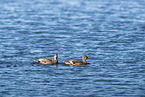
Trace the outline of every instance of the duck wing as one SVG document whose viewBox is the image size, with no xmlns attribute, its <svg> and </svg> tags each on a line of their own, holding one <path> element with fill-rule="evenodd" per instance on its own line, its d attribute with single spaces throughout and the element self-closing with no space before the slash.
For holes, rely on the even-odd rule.
<svg viewBox="0 0 145 97">
<path fill-rule="evenodd" d="M 41 58 L 39 59 L 38 59 L 34 62 L 37 62 L 41 64 L 52 64 L 53 62 L 52 61 L 54 60 L 46 58 Z"/>
<path fill-rule="evenodd" d="M 46 58 L 45 60 L 44 58 L 41 62 L 45 64 L 52 64 L 52 59 L 48 59 Z"/>
<path fill-rule="evenodd" d="M 79 65 L 83 64 L 83 62 L 79 60 L 69 60 L 67 61 L 73 65 Z"/>
</svg>

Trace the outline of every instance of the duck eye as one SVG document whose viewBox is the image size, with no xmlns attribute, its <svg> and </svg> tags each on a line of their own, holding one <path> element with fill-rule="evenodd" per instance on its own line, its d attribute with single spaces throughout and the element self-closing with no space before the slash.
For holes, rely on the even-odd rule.
<svg viewBox="0 0 145 97">
<path fill-rule="evenodd" d="M 38 61 L 39 63 L 41 62 L 39 61 Z"/>
</svg>

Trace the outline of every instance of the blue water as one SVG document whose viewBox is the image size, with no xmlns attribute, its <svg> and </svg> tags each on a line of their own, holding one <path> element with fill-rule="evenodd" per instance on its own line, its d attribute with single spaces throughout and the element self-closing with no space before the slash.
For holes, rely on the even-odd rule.
<svg viewBox="0 0 145 97">
<path fill-rule="evenodd" d="M 3 97 L 66 97 L 145 97 L 145 0 L 71 0 L 1 0 L 0 3 L 0 96 Z M 40 58 L 52 58 L 56 52 L 58 55 L 59 63 L 56 68 L 54 65 L 45 65 L 35 64 L 33 60 Z M 81 60 L 83 55 L 87 55 L 91 59 L 86 66 L 81 65 L 79 66 L 69 66 L 64 64 L 63 61 L 67 61 L 67 59 L 76 59 Z"/>
</svg>

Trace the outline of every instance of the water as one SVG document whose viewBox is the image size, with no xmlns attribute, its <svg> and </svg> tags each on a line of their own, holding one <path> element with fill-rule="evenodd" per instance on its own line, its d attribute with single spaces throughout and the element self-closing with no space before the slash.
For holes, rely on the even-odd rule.
<svg viewBox="0 0 145 97">
<path fill-rule="evenodd" d="M 0 71 L 0 97 L 35 97 L 37 96 L 46 97 L 127 97 L 145 97 L 145 25 L 145 0 L 69 0 L 1 0 L 0 3 Z M 52 58 L 56 52 L 58 54 L 59 62 L 56 68 L 54 65 L 46 65 L 34 64 L 33 60 L 40 58 Z M 85 66 L 69 66 L 64 64 L 63 61 L 70 59 L 77 59 L 81 60 L 82 55 L 86 55 L 92 60 L 88 60 L 89 64 Z"/>
</svg>

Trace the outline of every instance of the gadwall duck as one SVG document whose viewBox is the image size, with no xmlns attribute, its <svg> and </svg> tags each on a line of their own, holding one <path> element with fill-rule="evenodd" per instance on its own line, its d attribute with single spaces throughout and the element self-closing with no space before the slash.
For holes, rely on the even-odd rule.
<svg viewBox="0 0 145 97">
<path fill-rule="evenodd" d="M 77 60 L 67 60 L 69 61 L 64 63 L 70 65 L 80 65 L 85 64 L 83 65 L 87 64 L 86 59 L 89 60 L 91 59 L 89 58 L 88 58 L 85 54 L 82 58 L 83 61 Z"/>
<path fill-rule="evenodd" d="M 54 61 L 53 59 L 43 58 L 42 58 L 35 60 L 34 61 L 40 64 L 57 64 L 58 62 L 57 58 L 58 56 L 56 53 L 54 56 Z"/>
</svg>

